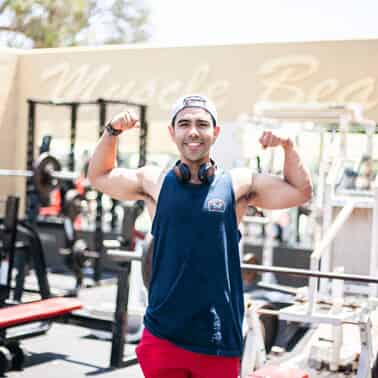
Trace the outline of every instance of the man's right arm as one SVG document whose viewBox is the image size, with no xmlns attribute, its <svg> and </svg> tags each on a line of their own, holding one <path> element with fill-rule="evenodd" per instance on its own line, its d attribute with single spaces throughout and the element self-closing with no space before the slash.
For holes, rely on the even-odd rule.
<svg viewBox="0 0 378 378">
<path fill-rule="evenodd" d="M 88 178 L 91 185 L 96 189 L 116 199 L 123 200 L 133 200 L 144 199 L 145 195 L 143 186 L 144 176 L 144 168 L 132 169 L 116 168 L 117 142 L 118 137 L 110 135 L 107 130 L 105 130 L 96 147 L 89 163 L 88 172 Z M 138 127 L 138 120 L 128 113 L 127 115 L 123 114 L 116 116 L 112 123 L 113 128 L 123 131 L 134 127 Z"/>
</svg>

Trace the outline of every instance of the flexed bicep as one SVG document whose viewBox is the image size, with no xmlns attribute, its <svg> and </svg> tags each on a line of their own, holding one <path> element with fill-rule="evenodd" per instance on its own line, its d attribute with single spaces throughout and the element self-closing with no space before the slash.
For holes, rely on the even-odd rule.
<svg viewBox="0 0 378 378">
<path fill-rule="evenodd" d="M 97 177 L 91 184 L 98 190 L 108 195 L 113 198 L 121 200 L 134 200 L 143 199 L 144 195 L 143 186 L 143 170 L 138 169 L 115 168 L 105 174 Z"/>
<path fill-rule="evenodd" d="M 253 179 L 252 186 L 254 194 L 249 201 L 249 205 L 267 209 L 283 209 L 298 206 L 308 201 L 309 197 L 304 191 L 298 189 L 291 185 L 283 179 L 277 176 L 265 174 L 256 174 Z"/>
</svg>

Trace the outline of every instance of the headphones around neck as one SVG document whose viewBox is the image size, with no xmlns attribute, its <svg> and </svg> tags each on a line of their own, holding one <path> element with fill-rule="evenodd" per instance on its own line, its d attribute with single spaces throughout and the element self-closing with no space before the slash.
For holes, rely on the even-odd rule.
<svg viewBox="0 0 378 378">
<path fill-rule="evenodd" d="M 214 160 L 210 159 L 209 161 L 200 165 L 198 172 L 198 177 L 201 182 L 209 185 L 213 182 L 216 172 L 217 166 Z M 189 167 L 184 163 L 178 160 L 175 165 L 173 169 L 177 179 L 183 183 L 188 183 L 191 179 L 191 173 Z"/>
</svg>

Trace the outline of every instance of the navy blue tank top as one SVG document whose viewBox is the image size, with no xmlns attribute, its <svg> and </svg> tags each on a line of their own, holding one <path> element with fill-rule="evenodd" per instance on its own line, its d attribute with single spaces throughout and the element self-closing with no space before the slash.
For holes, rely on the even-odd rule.
<svg viewBox="0 0 378 378">
<path fill-rule="evenodd" d="M 156 212 L 152 226 L 152 234 L 154 238 L 154 249 L 148 307 L 144 319 L 145 326 L 154 335 L 168 340 L 190 351 L 213 355 L 234 356 L 242 356 L 242 323 L 244 308 L 238 244 L 240 240 L 235 211 L 235 199 L 230 174 L 222 172 L 218 173 L 211 185 L 184 183 L 179 182 L 172 169 L 165 177 L 158 200 Z"/>
</svg>

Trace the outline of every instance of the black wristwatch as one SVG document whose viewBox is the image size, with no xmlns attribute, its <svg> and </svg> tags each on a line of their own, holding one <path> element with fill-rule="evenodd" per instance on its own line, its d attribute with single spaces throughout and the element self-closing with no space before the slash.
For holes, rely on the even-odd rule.
<svg viewBox="0 0 378 378">
<path fill-rule="evenodd" d="M 113 128 L 110 120 L 105 126 L 106 131 L 110 134 L 109 135 L 113 136 L 117 136 L 121 134 L 122 132 L 122 130 L 118 130 Z"/>
</svg>

